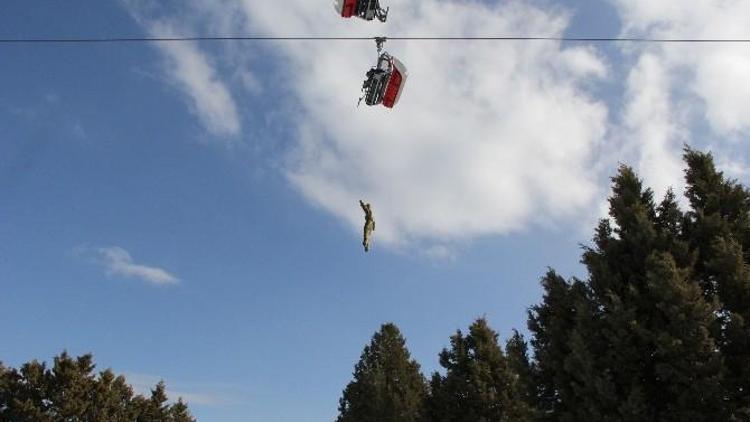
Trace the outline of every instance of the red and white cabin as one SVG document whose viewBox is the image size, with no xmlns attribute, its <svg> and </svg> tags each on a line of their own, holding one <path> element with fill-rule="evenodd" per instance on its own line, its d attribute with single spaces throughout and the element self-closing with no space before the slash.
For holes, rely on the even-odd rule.
<svg viewBox="0 0 750 422">
<path fill-rule="evenodd" d="M 388 108 L 393 108 L 398 101 L 404 88 L 405 82 L 408 76 L 408 72 L 405 66 L 396 58 L 392 58 L 392 64 L 393 64 L 390 76 L 383 95 L 382 104 Z"/>
<path fill-rule="evenodd" d="M 356 12 L 358 0 L 335 0 L 334 5 L 335 8 L 340 15 L 345 18 L 349 18 L 356 15 Z"/>
</svg>

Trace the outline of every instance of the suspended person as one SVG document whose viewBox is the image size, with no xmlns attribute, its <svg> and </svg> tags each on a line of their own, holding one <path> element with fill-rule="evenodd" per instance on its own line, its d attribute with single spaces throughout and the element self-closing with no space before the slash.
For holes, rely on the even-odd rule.
<svg viewBox="0 0 750 422">
<path fill-rule="evenodd" d="M 371 209 L 371 205 L 360 200 L 359 202 L 361 207 L 365 213 L 365 221 L 363 237 L 363 245 L 366 253 L 369 251 L 372 233 L 375 229 L 375 223 L 372 211 Z"/>
</svg>

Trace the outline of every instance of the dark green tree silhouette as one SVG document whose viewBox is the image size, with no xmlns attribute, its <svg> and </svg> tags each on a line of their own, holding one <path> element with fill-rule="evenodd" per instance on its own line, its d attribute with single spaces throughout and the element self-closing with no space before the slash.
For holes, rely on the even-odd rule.
<svg viewBox="0 0 750 422">
<path fill-rule="evenodd" d="M 369 345 L 365 347 L 359 362 L 355 365 L 354 378 L 346 387 L 340 400 L 338 422 L 414 422 L 423 421 L 424 403 L 427 392 L 425 378 L 421 375 L 419 365 L 411 358 L 399 329 L 393 323 L 383 324 L 379 332 L 375 333 Z"/>
<path fill-rule="evenodd" d="M 654 202 L 651 190 L 645 188 L 630 167 L 622 166 L 613 181 L 613 194 L 610 200 L 610 220 L 603 220 L 597 228 L 593 246 L 585 250 L 582 261 L 589 271 L 589 280 L 567 283 L 551 272 L 543 281 L 545 295 L 542 304 L 532 308 L 529 322 L 536 359 L 534 373 L 537 384 L 537 419 L 542 420 L 574 421 L 581 420 L 614 421 L 706 421 L 726 419 L 725 392 L 722 388 L 724 368 L 717 335 L 721 330 L 717 320 L 720 310 L 713 287 L 701 280 L 700 254 L 688 233 L 693 221 L 681 213 L 671 190 L 659 205 Z"/>
<path fill-rule="evenodd" d="M 733 420 L 750 420 L 750 269 L 748 265 L 750 241 L 750 195 L 747 189 L 735 181 L 727 179 L 716 169 L 711 155 L 686 148 L 684 157 L 687 164 L 686 177 L 688 188 L 686 194 L 691 206 L 684 224 L 684 236 L 690 245 L 690 249 L 697 257 L 694 268 L 695 278 L 699 282 L 708 301 L 718 302 L 716 323 L 713 332 L 724 360 L 723 385 L 726 396 L 726 407 L 727 417 Z"/>
<path fill-rule="evenodd" d="M 31 422 L 83 421 L 88 422 L 194 422 L 186 406 L 181 400 L 174 404 L 168 405 L 164 383 L 157 385 L 149 399 L 135 394 L 123 376 L 116 376 L 109 369 L 95 375 L 93 357 L 89 354 L 74 358 L 64 352 L 55 358 L 51 368 L 35 360 L 22 365 L 20 369 L 6 368 L 0 365 L 0 421 Z"/>
<path fill-rule="evenodd" d="M 498 336 L 488 325 L 484 318 L 474 321 L 465 337 L 460 330 L 451 337 L 451 350 L 444 349 L 440 355 L 440 364 L 447 371 L 444 376 L 437 373 L 433 375 L 431 383 L 431 394 L 428 407 L 431 422 L 482 422 L 523 421 L 530 420 L 531 410 L 524 398 L 527 390 L 519 374 L 512 371 L 512 366 L 525 366 L 521 356 L 522 350 L 515 349 L 512 362 L 507 358 L 498 343 Z"/>
<path fill-rule="evenodd" d="M 586 321 L 594 313 L 589 309 L 588 290 L 586 285 L 576 279 L 570 284 L 550 269 L 542 280 L 544 295 L 542 303 L 532 308 L 529 314 L 529 327 L 534 336 L 530 342 L 534 349 L 535 360 L 532 367 L 532 377 L 536 396 L 533 401 L 537 420 L 552 421 L 561 420 L 561 415 L 568 415 L 572 418 L 583 411 L 572 404 L 579 401 L 577 397 L 586 397 L 587 389 L 600 382 L 590 383 L 585 381 L 598 376 L 591 365 L 592 361 L 591 353 L 582 343 L 582 328 L 594 323 L 593 319 Z M 603 396 L 610 389 L 605 385 L 601 385 Z M 572 349 L 576 349 L 577 354 L 572 354 Z"/>
<path fill-rule="evenodd" d="M 513 335 L 506 343 L 505 351 L 510 372 L 517 381 L 517 387 L 515 387 L 523 403 L 532 409 L 535 403 L 536 391 L 536 385 L 533 378 L 532 366 L 529 358 L 528 349 L 528 345 L 523 336 L 517 331 L 513 329 Z"/>
</svg>

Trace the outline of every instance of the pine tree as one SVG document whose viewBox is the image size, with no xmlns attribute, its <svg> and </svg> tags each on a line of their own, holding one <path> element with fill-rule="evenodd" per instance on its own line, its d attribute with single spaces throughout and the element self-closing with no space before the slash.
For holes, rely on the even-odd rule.
<svg viewBox="0 0 750 422">
<path fill-rule="evenodd" d="M 65 352 L 54 358 L 54 364 L 51 370 L 48 394 L 49 400 L 55 405 L 55 413 L 62 417 L 80 420 L 86 412 L 89 405 L 87 398 L 94 389 L 95 381 L 93 373 L 94 368 L 92 355 L 84 355 L 74 359 Z"/>
<path fill-rule="evenodd" d="M 525 399 L 526 391 L 518 373 L 513 372 L 510 364 L 498 342 L 498 336 L 488 325 L 484 318 L 474 321 L 465 337 L 460 330 L 451 338 L 451 350 L 444 349 L 440 355 L 440 364 L 446 371 L 445 376 L 434 374 L 431 383 L 431 396 L 429 400 L 428 410 L 431 422 L 477 422 L 528 421 L 531 417 L 531 410 Z M 514 365 L 524 366 L 518 350 L 514 350 Z"/>
<path fill-rule="evenodd" d="M 600 317 L 592 306 L 589 287 L 578 279 L 568 283 L 551 269 L 541 281 L 545 292 L 542 304 L 532 307 L 529 313 L 529 328 L 534 335 L 531 341 L 535 357 L 532 367 L 532 376 L 534 387 L 535 419 L 541 421 L 575 421 L 590 417 L 600 421 L 608 421 L 607 416 L 599 408 L 612 408 L 618 404 L 614 395 L 611 379 L 596 367 L 594 357 L 603 347 L 601 341 L 597 341 L 588 334 L 597 331 Z M 609 232 L 609 228 L 602 224 L 599 229 L 601 236 Z M 598 401 L 591 401 L 592 389 Z"/>
<path fill-rule="evenodd" d="M 172 422 L 185 422 L 193 420 L 186 403 L 180 397 L 177 402 L 170 407 L 169 412 L 169 416 L 168 420 Z"/>
<path fill-rule="evenodd" d="M 421 374 L 419 364 L 411 358 L 399 329 L 393 323 L 383 324 L 365 348 L 354 370 L 354 379 L 347 385 L 340 400 L 338 422 L 418 422 L 423 420 L 426 385 L 424 378 Z"/>
<path fill-rule="evenodd" d="M 585 249 L 582 261 L 588 269 L 589 277 L 585 282 L 568 283 L 549 273 L 543 283 L 546 293 L 541 305 L 533 308 L 529 319 L 536 359 L 534 371 L 538 385 L 537 412 L 538 420 L 657 421 L 709 421 L 723 418 L 722 357 L 718 351 L 715 337 L 717 306 L 709 289 L 704 289 L 696 279 L 696 253 L 684 233 L 691 221 L 678 208 L 672 192 L 657 206 L 650 190 L 643 187 L 642 182 L 629 167 L 622 166 L 613 181 L 613 194 L 610 200 L 610 220 L 603 220 L 597 228 L 593 247 Z"/>
<path fill-rule="evenodd" d="M 116 376 L 111 370 L 107 369 L 99 374 L 98 380 L 93 388 L 91 402 L 96 403 L 96 406 L 88 406 L 85 420 L 95 422 L 134 420 L 136 416 L 136 411 L 130 406 L 123 406 L 123 403 L 127 403 L 132 400 L 134 394 L 132 389 L 126 382 L 124 376 Z"/>
<path fill-rule="evenodd" d="M 536 388 L 533 377 L 532 366 L 529 358 L 528 349 L 528 345 L 523 336 L 517 330 L 513 330 L 513 335 L 506 343 L 505 349 L 509 370 L 517 384 L 512 387 L 513 390 L 517 391 L 521 401 L 531 410 L 535 404 Z"/>
<path fill-rule="evenodd" d="M 148 421 L 169 422 L 194 422 L 185 404 L 180 401 L 172 405 L 168 405 L 164 384 L 160 383 L 153 391 L 150 399 L 134 395 L 132 389 L 126 382 L 124 377 L 114 375 L 110 369 L 94 375 L 95 366 L 91 354 L 73 358 L 64 352 L 55 358 L 52 368 L 47 368 L 46 364 L 34 360 L 23 365 L 20 369 L 6 368 L 0 365 L 0 421 L 29 422 L 83 421 L 90 422 L 144 422 Z"/>
<path fill-rule="evenodd" d="M 728 180 L 716 169 L 711 155 L 686 148 L 684 158 L 687 164 L 686 179 L 688 183 L 687 195 L 692 209 L 688 214 L 685 226 L 685 238 L 689 241 L 691 250 L 698 258 L 695 267 L 695 274 L 703 289 L 704 294 L 709 300 L 715 299 L 719 305 L 714 332 L 724 360 L 724 387 L 726 398 L 726 411 L 730 420 L 750 420 L 750 269 L 748 265 L 750 257 L 750 195 L 747 189 L 733 180 Z"/>
<path fill-rule="evenodd" d="M 168 397 L 167 397 L 165 384 L 161 380 L 151 391 L 151 395 L 149 399 L 137 400 L 138 416 L 135 422 L 158 422 L 165 418 L 169 413 L 169 407 L 167 404 Z"/>
</svg>

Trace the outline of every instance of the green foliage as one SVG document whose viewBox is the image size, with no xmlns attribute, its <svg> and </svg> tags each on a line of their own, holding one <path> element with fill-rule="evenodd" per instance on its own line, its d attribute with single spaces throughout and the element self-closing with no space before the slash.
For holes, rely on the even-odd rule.
<svg viewBox="0 0 750 422">
<path fill-rule="evenodd" d="M 52 368 L 47 368 L 46 364 L 34 360 L 23 365 L 20 369 L 6 368 L 0 365 L 0 421 L 27 422 L 55 422 L 59 421 L 80 422 L 194 422 L 185 404 L 180 401 L 172 405 L 168 405 L 164 383 L 158 384 L 149 398 L 134 394 L 124 377 L 114 375 L 109 369 L 95 375 L 92 355 L 85 355 L 75 358 L 64 352 L 55 358 Z"/>
<path fill-rule="evenodd" d="M 746 189 L 735 181 L 726 179 L 722 173 L 716 170 L 711 156 L 687 149 L 685 153 L 685 160 L 688 164 L 686 179 L 688 183 L 687 194 L 691 207 L 685 229 L 685 236 L 695 254 L 699 257 L 695 266 L 695 278 L 701 285 L 707 298 L 712 299 L 719 304 L 714 333 L 724 361 L 723 385 L 726 396 L 726 409 L 728 420 L 750 420 L 750 313 L 750 269 L 748 265 L 750 242 L 750 195 Z"/>
<path fill-rule="evenodd" d="M 525 355 L 525 344 L 519 336 L 512 340 L 513 359 L 507 358 L 498 344 L 498 336 L 488 325 L 485 319 L 478 319 L 470 328 L 466 336 L 459 330 L 451 339 L 451 349 L 443 350 L 440 356 L 440 364 L 446 371 L 446 375 L 434 374 L 431 383 L 431 396 L 429 400 L 428 411 L 432 422 L 482 422 L 523 421 L 531 420 L 531 409 L 525 400 L 528 390 L 527 379 L 522 379 L 522 373 L 529 365 Z M 514 372 L 514 368 L 522 372 Z"/>
<path fill-rule="evenodd" d="M 542 281 L 545 293 L 542 303 L 532 308 L 528 319 L 536 356 L 532 371 L 536 386 L 536 420 L 574 421 L 579 420 L 616 421 L 685 421 L 746 420 L 750 393 L 750 332 L 744 323 L 750 315 L 750 281 L 744 241 L 750 238 L 750 197 L 745 189 L 716 171 L 710 155 L 685 149 L 687 193 L 692 209 L 685 214 L 681 211 L 671 190 L 658 205 L 631 168 L 622 166 L 614 180 L 608 220 L 603 220 L 597 228 L 593 246 L 585 249 L 582 261 L 590 272 L 587 280 L 568 283 L 551 272 Z"/>
<path fill-rule="evenodd" d="M 419 365 L 411 358 L 399 329 L 392 323 L 382 325 L 379 332 L 375 333 L 370 344 L 366 346 L 354 371 L 354 380 L 348 384 L 340 401 L 338 422 L 418 422 L 423 420 L 424 401 L 426 396 L 426 383 L 419 370 Z"/>
<path fill-rule="evenodd" d="M 533 406 L 536 390 L 536 386 L 533 379 L 532 367 L 528 353 L 528 345 L 523 336 L 514 330 L 513 335 L 506 343 L 506 355 L 509 372 L 512 374 L 516 384 L 512 388 L 518 395 L 522 403 L 529 407 L 529 416 Z"/>
</svg>

